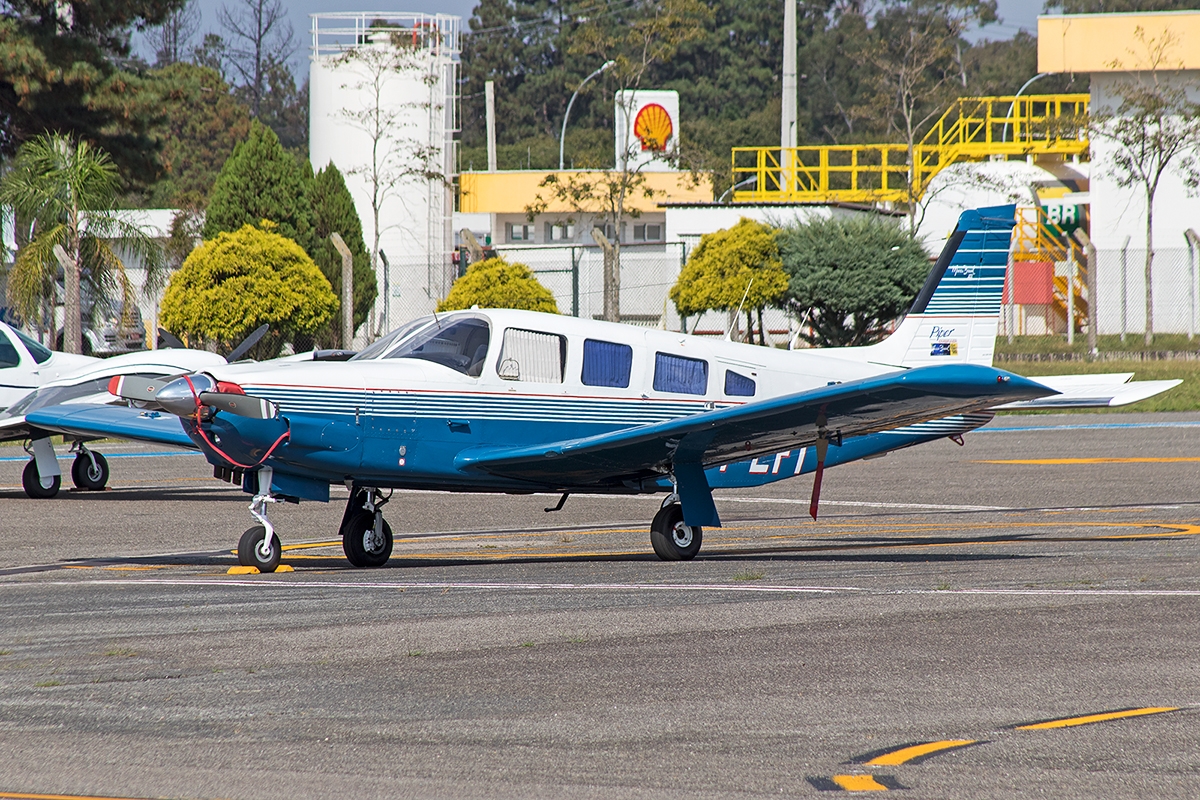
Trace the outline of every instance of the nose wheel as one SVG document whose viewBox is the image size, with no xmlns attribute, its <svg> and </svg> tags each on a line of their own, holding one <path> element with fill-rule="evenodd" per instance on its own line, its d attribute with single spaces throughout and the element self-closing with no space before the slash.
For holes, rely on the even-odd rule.
<svg viewBox="0 0 1200 800">
<path fill-rule="evenodd" d="M 680 503 L 670 502 L 662 507 L 653 520 L 651 526 L 651 542 L 655 553 L 660 559 L 669 561 L 692 560 L 701 549 L 702 539 L 702 528 L 698 526 L 687 526 L 684 521 L 682 509 Z"/>
<path fill-rule="evenodd" d="M 238 547 L 238 557 L 240 566 L 255 567 L 261 572 L 265 573 L 274 572 L 280 564 L 282 547 L 279 537 L 272 532 L 268 540 L 266 527 L 259 525 L 248 529 L 241 537 Z"/>
</svg>

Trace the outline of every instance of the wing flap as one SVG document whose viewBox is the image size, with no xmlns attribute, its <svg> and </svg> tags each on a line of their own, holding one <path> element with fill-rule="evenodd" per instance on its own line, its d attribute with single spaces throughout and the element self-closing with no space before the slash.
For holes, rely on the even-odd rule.
<svg viewBox="0 0 1200 800">
<path fill-rule="evenodd" d="M 927 366 L 662 422 L 585 438 L 517 448 L 483 448 L 465 451 L 456 458 L 456 466 L 463 471 L 477 471 L 557 488 L 584 485 L 624 485 L 659 478 L 681 462 L 711 467 L 816 443 L 823 422 L 826 437 L 835 443 L 845 438 L 898 428 L 924 421 L 985 409 L 996 405 L 1054 394 L 1054 390 L 1004 371 L 976 365 Z"/>
<path fill-rule="evenodd" d="M 173 415 L 155 411 L 144 411 L 123 406 L 85 406 L 65 404 L 36 410 L 27 415 L 26 421 L 35 427 L 62 434 L 92 437 L 109 437 L 169 445 L 191 449 L 198 449 L 183 430 L 179 418 Z"/>
</svg>

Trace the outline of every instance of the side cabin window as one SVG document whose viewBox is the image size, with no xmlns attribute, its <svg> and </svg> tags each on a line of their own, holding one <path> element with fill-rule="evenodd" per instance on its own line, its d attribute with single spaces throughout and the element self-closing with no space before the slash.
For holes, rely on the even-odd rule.
<svg viewBox="0 0 1200 800">
<path fill-rule="evenodd" d="M 490 330 L 487 320 L 477 317 L 460 317 L 437 321 L 414 332 L 386 357 L 391 358 L 414 358 L 433 362 L 473 377 L 479 376 L 486 357 L 490 335 Z"/>
<path fill-rule="evenodd" d="M 708 365 L 707 361 L 658 352 L 656 356 L 653 388 L 657 391 L 697 395 L 706 395 L 708 380 Z"/>
<path fill-rule="evenodd" d="M 751 397 L 755 395 L 756 391 L 756 383 L 754 379 L 742 375 L 731 370 L 727 370 L 725 374 L 725 394 L 728 396 L 740 396 Z"/>
<path fill-rule="evenodd" d="M 566 357 L 566 338 L 560 335 L 528 330 L 510 328 L 505 331 L 504 341 L 497 368 L 498 376 L 503 379 L 543 383 L 562 383 Z"/>
<path fill-rule="evenodd" d="M 583 360 L 581 380 L 584 385 L 606 387 L 629 388 L 633 354 L 632 346 L 593 339 L 584 339 Z"/>
<path fill-rule="evenodd" d="M 17 366 L 20 362 L 20 358 L 19 353 L 3 332 L 0 332 L 0 369 Z"/>
</svg>

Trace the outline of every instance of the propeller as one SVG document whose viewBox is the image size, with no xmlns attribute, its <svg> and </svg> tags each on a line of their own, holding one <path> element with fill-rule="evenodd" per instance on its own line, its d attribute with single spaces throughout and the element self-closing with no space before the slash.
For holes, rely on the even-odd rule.
<svg viewBox="0 0 1200 800">
<path fill-rule="evenodd" d="M 177 337 L 163 328 L 159 327 L 157 332 L 159 337 L 160 348 L 179 349 L 186 348 L 186 345 Z"/>
<path fill-rule="evenodd" d="M 275 404 L 268 400 L 243 394 L 223 392 L 201 392 L 198 398 L 203 405 L 210 406 L 218 410 L 253 419 L 273 419 L 277 416 L 278 408 Z"/>
<path fill-rule="evenodd" d="M 227 362 L 233 363 L 242 359 L 250 349 L 256 345 L 269 330 L 269 324 L 264 323 L 252 332 L 226 356 Z M 166 348 L 186 348 L 187 346 L 175 335 L 160 327 L 158 333 L 160 345 Z"/>
<path fill-rule="evenodd" d="M 269 325 L 265 323 L 248 335 L 226 358 L 227 362 L 233 363 L 244 357 L 247 352 L 263 338 L 269 329 Z"/>
<path fill-rule="evenodd" d="M 247 395 L 235 384 L 216 382 L 206 374 L 198 373 L 193 375 L 166 380 L 154 380 L 133 376 L 116 376 L 110 379 L 108 390 L 113 395 L 145 405 L 151 404 L 163 410 L 181 417 L 195 416 L 197 402 L 213 409 L 253 419 L 274 419 L 278 413 L 278 406 L 267 399 Z"/>
<path fill-rule="evenodd" d="M 115 376 L 110 379 L 107 387 L 110 394 L 130 400 L 141 401 L 155 401 L 157 393 L 161 388 L 171 382 L 172 378 L 154 379 L 131 375 L 129 376 Z"/>
</svg>

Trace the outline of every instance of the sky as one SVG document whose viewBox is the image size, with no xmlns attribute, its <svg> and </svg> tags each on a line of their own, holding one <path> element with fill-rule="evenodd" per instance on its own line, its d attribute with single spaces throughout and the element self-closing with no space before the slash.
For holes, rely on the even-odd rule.
<svg viewBox="0 0 1200 800">
<path fill-rule="evenodd" d="M 464 31 L 477 0 L 392 0 L 388 2 L 353 0 L 282 0 L 288 11 L 299 47 L 293 61 L 293 68 L 301 78 L 306 72 L 306 60 L 311 44 L 310 32 L 311 28 L 310 14 L 328 12 L 380 11 L 382 7 L 393 13 L 408 12 L 443 13 L 462 16 Z M 1044 0 L 998 0 L 1001 23 L 989 25 L 968 33 L 967 38 L 972 41 L 983 39 L 1009 39 L 1021 29 L 1036 33 L 1037 15 L 1042 11 Z M 223 4 L 235 9 L 239 0 L 196 0 L 201 16 L 201 34 L 197 36 L 197 42 L 204 32 L 220 32 L 217 17 L 218 10 Z M 152 60 L 152 55 L 139 46 L 137 50 Z"/>
</svg>

